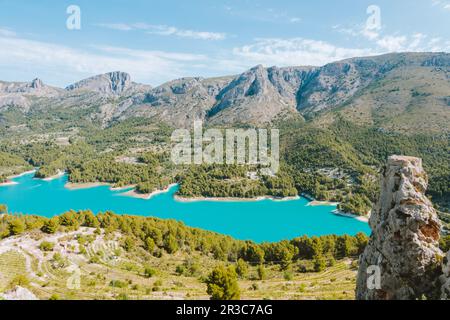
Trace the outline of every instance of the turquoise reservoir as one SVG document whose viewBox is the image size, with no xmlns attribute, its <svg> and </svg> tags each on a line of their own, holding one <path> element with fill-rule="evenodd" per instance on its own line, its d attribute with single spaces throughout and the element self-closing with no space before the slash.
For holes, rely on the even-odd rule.
<svg viewBox="0 0 450 320">
<path fill-rule="evenodd" d="M 345 234 L 354 235 L 360 231 L 370 235 L 370 229 L 367 223 L 351 218 L 338 216 L 331 213 L 335 206 L 308 206 L 308 200 L 301 198 L 297 200 L 285 201 L 264 200 L 260 201 L 238 201 L 234 202 L 212 201 L 178 202 L 173 197 L 178 190 L 178 186 L 171 187 L 168 192 L 156 195 L 148 200 L 124 196 L 124 190 L 118 191 L 113 191 L 107 186 L 94 187 L 86 189 L 70 190 L 64 187 L 67 182 L 67 175 L 54 180 L 46 181 L 33 178 L 34 174 L 27 174 L 13 179 L 18 184 L 0 187 L 0 203 L 6 204 L 11 212 L 37 215 L 50 217 L 72 209 L 76 210 L 89 209 L 96 213 L 110 210 L 116 213 L 145 216 L 151 216 L 164 219 L 173 219 L 182 221 L 187 225 L 229 235 L 238 239 L 260 242 L 267 241 L 271 242 L 298 237 L 303 235 L 314 236 L 333 234 L 341 235 Z"/>
</svg>

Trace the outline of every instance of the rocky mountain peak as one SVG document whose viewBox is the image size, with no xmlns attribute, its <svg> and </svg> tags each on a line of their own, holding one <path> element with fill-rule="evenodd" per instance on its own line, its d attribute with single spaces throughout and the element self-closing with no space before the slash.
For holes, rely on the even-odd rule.
<svg viewBox="0 0 450 320">
<path fill-rule="evenodd" d="M 69 91 L 76 90 L 84 90 L 93 91 L 105 94 L 119 95 L 124 92 L 132 86 L 131 78 L 129 74 L 124 72 L 115 71 L 91 77 L 80 81 L 65 88 Z"/>
<path fill-rule="evenodd" d="M 115 72 L 107 73 L 106 76 L 110 78 L 111 83 L 111 87 L 112 91 L 116 93 L 120 93 L 130 86 L 131 82 L 131 78 L 129 74 L 124 72 L 117 71 Z"/>
<path fill-rule="evenodd" d="M 403 299 L 438 298 L 440 294 L 439 278 L 443 254 L 439 248 L 440 229 L 441 225 L 435 209 L 425 195 L 428 182 L 427 176 L 422 167 L 422 160 L 418 158 L 402 156 L 390 156 L 381 176 L 381 191 L 379 199 L 373 210 L 369 221 L 372 232 L 368 245 L 360 258 L 356 292 L 356 299 L 368 300 Z"/>
<path fill-rule="evenodd" d="M 40 89 L 45 86 L 44 85 L 41 79 L 37 78 L 33 79 L 31 83 L 31 87 L 34 89 Z"/>
</svg>

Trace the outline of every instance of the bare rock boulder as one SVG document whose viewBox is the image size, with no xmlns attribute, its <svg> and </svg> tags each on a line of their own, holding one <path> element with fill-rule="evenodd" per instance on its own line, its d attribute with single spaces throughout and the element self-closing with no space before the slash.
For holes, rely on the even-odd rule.
<svg viewBox="0 0 450 320">
<path fill-rule="evenodd" d="M 0 297 L 5 300 L 38 300 L 38 298 L 29 290 L 25 288 L 18 286 L 17 286 L 13 289 L 8 291 L 3 294 L 0 294 Z"/>
</svg>

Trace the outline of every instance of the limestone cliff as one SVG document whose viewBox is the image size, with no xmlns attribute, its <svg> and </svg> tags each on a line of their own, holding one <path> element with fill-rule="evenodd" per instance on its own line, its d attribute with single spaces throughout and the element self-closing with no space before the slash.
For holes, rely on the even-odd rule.
<svg viewBox="0 0 450 320">
<path fill-rule="evenodd" d="M 441 293 L 439 279 L 443 254 L 439 248 L 440 230 L 441 226 L 437 214 L 430 201 L 426 198 L 425 193 L 427 186 L 427 176 L 422 167 L 421 159 L 402 156 L 391 156 L 384 169 L 381 180 L 381 192 L 379 200 L 375 206 L 369 221 L 372 233 L 369 243 L 361 257 L 357 280 L 356 298 L 365 300 L 380 299 L 419 299 L 423 297 L 434 299 L 440 298 Z"/>
</svg>

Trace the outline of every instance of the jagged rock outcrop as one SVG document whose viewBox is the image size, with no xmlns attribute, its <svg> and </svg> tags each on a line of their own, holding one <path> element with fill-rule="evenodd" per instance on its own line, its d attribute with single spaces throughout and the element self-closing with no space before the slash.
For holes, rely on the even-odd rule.
<svg viewBox="0 0 450 320">
<path fill-rule="evenodd" d="M 39 78 L 36 78 L 30 82 L 6 82 L 0 81 L 0 111 L 6 110 L 12 107 L 14 107 L 22 111 L 27 112 L 32 105 L 35 98 L 53 98 L 60 94 L 63 90 L 58 88 L 52 87 L 44 84 Z"/>
<path fill-rule="evenodd" d="M 37 78 L 36 78 L 34 79 L 33 79 L 31 83 L 31 87 L 34 89 L 38 89 L 38 90 L 44 87 L 44 85 L 41 79 Z"/>
<path fill-rule="evenodd" d="M 108 95 L 119 95 L 124 94 L 138 87 L 143 86 L 132 82 L 129 74 L 124 72 L 116 71 L 94 76 L 86 79 L 85 79 L 73 84 L 66 87 L 66 90 L 70 91 L 77 90 L 93 91 L 101 94 Z M 148 90 L 152 87 L 146 86 Z"/>
<path fill-rule="evenodd" d="M 383 172 L 381 180 L 381 192 L 379 200 L 373 210 L 369 221 L 372 232 L 368 245 L 360 258 L 356 292 L 356 298 L 365 300 L 382 299 L 419 299 L 423 297 L 437 299 L 440 295 L 440 287 L 438 279 L 441 273 L 441 263 L 444 255 L 439 248 L 440 228 L 440 221 L 432 204 L 425 195 L 428 181 L 427 176 L 422 167 L 422 159 L 403 156 L 390 156 Z"/>
<path fill-rule="evenodd" d="M 265 68 L 260 64 L 237 77 L 226 87 L 221 91 L 217 97 L 217 101 L 208 113 L 209 121 L 219 124 L 230 123 L 268 123 L 277 118 L 292 114 L 298 114 L 297 109 L 297 98 L 298 90 L 308 78 L 311 73 L 315 68 L 307 67 L 298 67 L 276 68 L 278 67 Z"/>
</svg>

